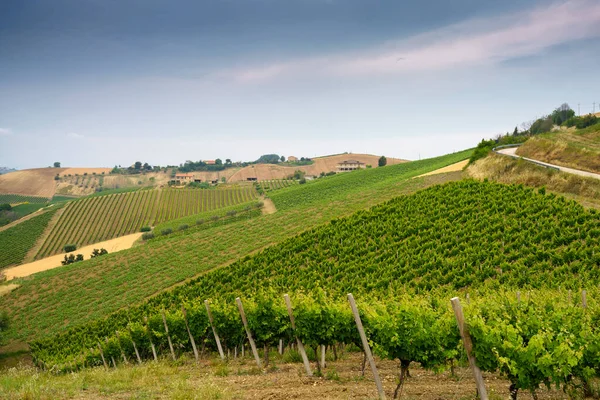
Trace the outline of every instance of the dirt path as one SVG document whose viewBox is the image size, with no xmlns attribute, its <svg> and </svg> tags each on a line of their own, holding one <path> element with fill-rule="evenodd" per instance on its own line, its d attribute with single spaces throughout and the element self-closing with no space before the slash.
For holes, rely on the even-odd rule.
<svg viewBox="0 0 600 400">
<path fill-rule="evenodd" d="M 0 297 L 9 293 L 13 290 L 19 287 L 21 285 L 15 284 L 8 284 L 6 285 L 1 285 L 0 288 Z"/>
<path fill-rule="evenodd" d="M 83 254 L 84 259 L 89 259 L 93 249 L 105 248 L 110 253 L 116 252 L 122 250 L 131 248 L 135 241 L 141 237 L 142 233 L 137 233 L 82 247 L 74 252 L 60 254 L 49 257 L 33 262 L 6 269 L 3 271 L 7 280 L 31 275 L 35 273 L 55 268 L 61 266 L 61 262 L 64 258 L 65 254 Z"/>
<path fill-rule="evenodd" d="M 468 164 L 469 160 L 464 160 L 457 163 L 453 164 L 447 166 L 418 176 L 419 177 L 432 175 L 450 172 L 453 172 L 460 171 Z"/>
<path fill-rule="evenodd" d="M 600 174 L 575 169 L 552 164 L 539 161 L 528 158 L 522 157 L 516 154 L 518 147 L 514 147 L 510 148 L 506 148 L 502 149 L 496 151 L 496 153 L 508 156 L 514 158 L 519 158 L 540 165 L 549 167 L 554 168 L 562 172 L 598 179 L 600 179 Z"/>
<path fill-rule="evenodd" d="M 262 213 L 263 215 L 267 215 L 275 213 L 277 210 L 274 203 L 273 202 L 270 198 L 264 198 L 264 197 L 260 200 L 265 204 L 262 208 Z"/>
</svg>

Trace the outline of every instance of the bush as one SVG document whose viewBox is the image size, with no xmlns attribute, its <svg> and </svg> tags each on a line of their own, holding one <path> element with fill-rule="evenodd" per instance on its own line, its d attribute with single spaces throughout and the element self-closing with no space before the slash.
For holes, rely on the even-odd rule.
<svg viewBox="0 0 600 400">
<path fill-rule="evenodd" d="M 237 213 L 237 211 L 233 210 L 227 212 L 227 216 L 232 217 L 236 215 Z"/>
<path fill-rule="evenodd" d="M 381 167 L 386 166 L 387 164 L 387 158 L 385 156 L 381 156 L 378 161 L 378 166 Z"/>
<path fill-rule="evenodd" d="M 182 231 L 188 229 L 189 227 L 189 225 L 187 224 L 183 224 L 178 227 L 178 231 Z"/>
<path fill-rule="evenodd" d="M 75 244 L 68 244 L 64 246 L 63 250 L 66 252 L 72 252 L 76 250 L 77 249 L 77 245 Z"/>
<path fill-rule="evenodd" d="M 82 254 L 77 254 L 77 256 L 71 254 L 67 256 L 67 255 L 64 256 L 64 260 L 62 261 L 61 262 L 62 265 L 68 265 L 76 262 L 83 261 L 84 259 Z"/>
<path fill-rule="evenodd" d="M 205 223 L 205 220 L 201 219 L 200 219 L 196 221 L 196 225 L 201 225 Z"/>
<path fill-rule="evenodd" d="M 151 227 L 149 226 L 145 226 L 141 228 L 140 231 L 141 232 L 149 232 L 151 231 Z"/>
<path fill-rule="evenodd" d="M 214 221 L 218 221 L 220 217 L 217 215 L 215 215 L 210 218 Z"/>
<path fill-rule="evenodd" d="M 257 208 L 263 208 L 264 206 L 264 202 L 260 201 L 262 202 L 258 202 L 255 206 Z"/>
<path fill-rule="evenodd" d="M 145 240 L 153 239 L 155 236 L 153 232 L 147 232 L 142 234 L 142 240 L 147 241 Z"/>
<path fill-rule="evenodd" d="M 108 252 L 106 249 L 102 248 L 100 249 L 93 249 L 93 251 L 90 257 L 91 258 L 93 258 L 98 257 L 109 253 Z"/>
<path fill-rule="evenodd" d="M 166 228 L 161 231 L 161 235 L 168 235 L 172 233 L 174 231 L 170 228 Z"/>
<path fill-rule="evenodd" d="M 576 128 L 579 129 L 583 129 L 596 124 L 599 122 L 597 117 L 594 115 L 590 114 L 583 117 L 579 118 L 579 120 L 576 124 Z"/>
<path fill-rule="evenodd" d="M 12 206 L 8 203 L 3 203 L 5 204 L 0 204 L 0 211 L 8 211 L 12 210 Z"/>
<path fill-rule="evenodd" d="M 306 179 L 303 177 L 299 180 L 299 184 L 304 184 L 306 183 Z"/>
</svg>

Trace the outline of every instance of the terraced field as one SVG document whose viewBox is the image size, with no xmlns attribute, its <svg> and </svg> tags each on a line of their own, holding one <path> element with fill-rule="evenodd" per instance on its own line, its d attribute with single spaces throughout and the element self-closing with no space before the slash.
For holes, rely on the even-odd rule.
<svg viewBox="0 0 600 400">
<path fill-rule="evenodd" d="M 81 246 L 107 240 L 138 231 L 144 226 L 153 226 L 171 220 L 250 201 L 258 196 L 253 187 L 234 188 L 209 190 L 193 189 L 179 189 L 147 190 L 88 198 L 68 203 L 57 224 L 40 249 L 36 257 L 38 259 L 61 252 L 66 243 Z"/>
</svg>

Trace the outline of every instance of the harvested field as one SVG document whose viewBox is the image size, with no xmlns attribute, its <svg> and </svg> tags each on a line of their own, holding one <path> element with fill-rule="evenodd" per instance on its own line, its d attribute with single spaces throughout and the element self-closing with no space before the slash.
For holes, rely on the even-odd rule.
<svg viewBox="0 0 600 400">
<path fill-rule="evenodd" d="M 62 172 L 66 169 L 62 168 L 40 168 L 38 169 L 30 169 L 11 172 L 7 174 L 0 175 L 0 194 L 18 194 L 30 196 L 35 196 L 48 198 L 52 198 L 55 193 L 55 184 L 54 177 Z"/>
<path fill-rule="evenodd" d="M 426 176 L 450 172 L 462 171 L 465 167 L 468 164 L 469 160 L 464 160 L 459 162 L 439 169 L 419 176 Z"/>
</svg>

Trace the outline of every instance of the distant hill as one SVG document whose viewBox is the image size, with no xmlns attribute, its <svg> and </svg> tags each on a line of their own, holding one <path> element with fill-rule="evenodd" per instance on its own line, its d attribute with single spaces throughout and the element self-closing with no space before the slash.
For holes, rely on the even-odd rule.
<svg viewBox="0 0 600 400">
<path fill-rule="evenodd" d="M 17 171 L 16 169 L 12 168 L 4 167 L 0 167 L 0 175 L 15 171 Z"/>
</svg>

